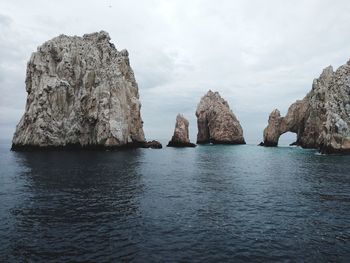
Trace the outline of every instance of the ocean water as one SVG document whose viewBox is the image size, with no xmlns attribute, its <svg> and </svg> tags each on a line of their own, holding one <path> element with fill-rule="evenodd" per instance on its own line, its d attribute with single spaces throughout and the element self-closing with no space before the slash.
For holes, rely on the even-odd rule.
<svg viewBox="0 0 350 263">
<path fill-rule="evenodd" d="M 243 262 L 301 262 L 350 262 L 350 156 L 320 156 L 316 151 L 289 147 L 265 148 L 252 145 L 230 146 L 209 145 L 183 149 L 167 148 L 160 150 L 140 149 L 117 152 L 10 152 L 8 143 L 1 143 L 0 153 L 0 262 L 222 262 L 226 261 Z"/>
</svg>

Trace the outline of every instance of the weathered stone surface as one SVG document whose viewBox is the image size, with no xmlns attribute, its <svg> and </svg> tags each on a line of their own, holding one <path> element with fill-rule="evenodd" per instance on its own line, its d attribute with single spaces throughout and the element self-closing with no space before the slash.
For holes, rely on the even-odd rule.
<svg viewBox="0 0 350 263">
<path fill-rule="evenodd" d="M 46 42 L 33 53 L 27 66 L 26 89 L 28 94 L 25 112 L 16 128 L 13 140 L 13 150 L 33 148 L 68 148 L 72 148 L 140 146 L 145 142 L 142 120 L 140 114 L 141 104 L 139 100 L 138 87 L 132 70 L 129 63 L 128 53 L 126 50 L 118 51 L 110 41 L 108 33 L 102 31 L 97 33 L 87 34 L 82 37 L 61 35 Z"/>
<path fill-rule="evenodd" d="M 188 129 L 189 124 L 188 120 L 181 114 L 177 114 L 176 121 L 174 133 L 171 140 L 168 144 L 167 146 L 170 147 L 195 147 L 196 145 L 190 142 L 189 137 L 189 127 Z"/>
<path fill-rule="evenodd" d="M 269 114 L 268 126 L 264 131 L 264 143 L 263 143 L 259 145 L 268 146 L 277 146 L 279 137 L 280 137 L 280 129 L 282 118 L 281 120 L 280 110 L 276 109 L 272 111 L 270 115 Z"/>
<path fill-rule="evenodd" d="M 221 144 L 246 144 L 243 136 L 243 130 L 238 120 L 234 114 L 230 109 L 228 103 L 220 96 L 218 92 L 212 92 L 210 89 L 207 94 L 201 98 L 200 103 L 198 104 L 196 112 L 198 129 L 197 140 L 198 144 L 208 143 Z"/>
<path fill-rule="evenodd" d="M 312 90 L 307 94 L 305 98 L 294 103 L 289 108 L 286 117 L 281 117 L 278 110 L 274 110 L 270 115 L 268 125 L 264 131 L 264 146 L 277 146 L 280 135 L 289 131 L 297 134 L 297 140 L 294 144 L 298 145 L 304 148 L 314 148 L 319 149 L 321 153 L 350 152 L 350 63 L 348 63 L 340 67 L 334 72 L 331 66 L 325 68 L 319 78 L 313 81 Z"/>
</svg>

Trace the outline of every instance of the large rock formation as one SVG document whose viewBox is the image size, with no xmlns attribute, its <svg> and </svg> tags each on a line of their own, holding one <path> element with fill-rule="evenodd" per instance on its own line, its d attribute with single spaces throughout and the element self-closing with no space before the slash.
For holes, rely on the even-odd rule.
<svg viewBox="0 0 350 263">
<path fill-rule="evenodd" d="M 287 115 L 281 118 L 279 110 L 274 110 L 270 115 L 268 125 L 264 131 L 264 140 L 263 145 L 268 146 L 277 146 L 280 135 L 289 131 L 297 134 L 297 140 L 295 144 L 305 148 L 314 148 L 319 149 L 321 153 L 350 152 L 350 62 L 340 67 L 334 72 L 331 66 L 325 68 L 319 78 L 313 81 L 312 89 L 303 100 L 297 101 L 289 107 Z"/>
<path fill-rule="evenodd" d="M 189 124 L 188 120 L 181 114 L 177 114 L 176 121 L 174 133 L 171 140 L 168 144 L 167 146 L 170 147 L 195 147 L 196 145 L 190 142 L 189 137 L 189 127 L 188 129 Z"/>
<path fill-rule="evenodd" d="M 220 96 L 218 92 L 212 92 L 210 89 L 207 94 L 201 98 L 200 103 L 198 104 L 196 112 L 198 129 L 197 142 L 199 144 L 207 143 L 222 144 L 245 144 L 242 127 L 234 114 L 230 109 L 228 103 Z"/>
<path fill-rule="evenodd" d="M 61 35 L 46 42 L 33 53 L 27 66 L 26 81 L 27 101 L 24 115 L 17 126 L 13 139 L 13 149 L 69 147 L 87 148 L 92 147 L 144 146 L 145 139 L 143 129 L 143 124 L 140 114 L 141 104 L 139 100 L 138 88 L 133 71 L 130 66 L 127 50 L 118 51 L 110 41 L 108 33 L 102 31 L 98 33 L 87 34 L 82 37 Z"/>
</svg>

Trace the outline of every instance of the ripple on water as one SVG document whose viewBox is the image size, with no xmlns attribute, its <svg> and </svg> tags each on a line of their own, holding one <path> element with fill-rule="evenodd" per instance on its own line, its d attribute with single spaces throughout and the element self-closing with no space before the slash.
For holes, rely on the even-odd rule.
<svg viewBox="0 0 350 263">
<path fill-rule="evenodd" d="M 173 149 L 153 150 L 141 149 L 122 152 L 87 152 L 71 153 L 59 152 L 37 153 L 15 153 L 0 147 L 0 195 L 2 202 L 0 208 L 0 234 L 2 238 L 0 244 L 0 262 L 48 262 L 52 261 L 77 262 L 113 262 L 117 261 L 156 262 L 172 261 L 211 262 L 233 261 L 237 262 L 286 261 L 347 261 L 350 256 L 350 156 L 318 156 L 313 150 L 307 151 L 297 148 L 284 147 L 272 149 L 247 145 L 237 146 L 219 146 L 215 145 L 184 149 Z"/>
</svg>

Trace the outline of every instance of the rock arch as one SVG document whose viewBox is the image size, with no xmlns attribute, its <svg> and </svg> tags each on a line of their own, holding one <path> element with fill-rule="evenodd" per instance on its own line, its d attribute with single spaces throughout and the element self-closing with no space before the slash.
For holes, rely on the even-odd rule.
<svg viewBox="0 0 350 263">
<path fill-rule="evenodd" d="M 268 125 L 265 129 L 263 135 L 264 140 L 260 145 L 269 146 L 277 146 L 279 138 L 282 134 L 289 131 L 297 134 L 297 140 L 295 144 L 305 148 L 314 148 L 323 153 L 332 153 L 337 152 L 346 153 L 350 153 L 350 60 L 346 64 L 341 66 L 334 72 L 332 66 L 325 68 L 319 78 L 314 80 L 311 91 L 307 94 L 303 100 L 298 100 L 290 106 L 285 117 L 281 117 L 280 112 L 276 109 L 269 115 Z"/>
<path fill-rule="evenodd" d="M 303 101 L 298 101 L 291 105 L 286 116 L 282 118 L 280 112 L 278 109 L 273 110 L 269 116 L 268 125 L 264 130 L 264 146 L 277 146 L 280 136 L 287 132 L 297 133 L 297 140 L 295 143 L 299 145 L 300 143 L 299 139 L 303 132 L 305 115 L 308 110 L 307 104 L 304 99 Z"/>
</svg>

